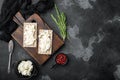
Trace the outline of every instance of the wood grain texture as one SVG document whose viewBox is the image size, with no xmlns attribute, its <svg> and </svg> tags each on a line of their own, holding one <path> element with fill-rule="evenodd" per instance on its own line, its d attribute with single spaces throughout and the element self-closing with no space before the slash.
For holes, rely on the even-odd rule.
<svg viewBox="0 0 120 80">
<path fill-rule="evenodd" d="M 25 21 L 21 14 L 18 12 L 16 15 L 16 16 L 18 19 L 17 19 L 14 17 L 13 19 L 16 23 L 20 25 L 16 30 L 17 31 L 13 32 L 12 37 L 26 50 L 28 54 L 34 58 L 39 64 L 42 64 L 46 62 L 50 57 L 50 55 L 48 55 L 38 54 L 38 46 L 35 48 L 31 48 L 23 47 L 23 26 L 21 25 L 25 22 L 32 22 L 33 20 L 37 22 L 38 30 L 41 29 L 51 29 L 40 17 L 39 15 L 35 14 L 34 14 L 31 16 Z M 53 31 L 53 35 L 52 48 L 52 54 L 60 48 L 64 43 L 62 39 Z M 19 23 L 21 22 L 22 24 Z M 19 19 L 19 21 L 17 20 Z"/>
</svg>

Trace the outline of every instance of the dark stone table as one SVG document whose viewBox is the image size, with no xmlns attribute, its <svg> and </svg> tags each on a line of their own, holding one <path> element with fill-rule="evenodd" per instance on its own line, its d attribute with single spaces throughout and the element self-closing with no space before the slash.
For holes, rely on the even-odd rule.
<svg viewBox="0 0 120 80">
<path fill-rule="evenodd" d="M 65 45 L 50 58 L 45 64 L 41 66 L 39 64 L 39 68 L 40 74 L 33 80 L 119 80 L 120 78 L 120 14 L 120 6 L 119 8 L 120 1 L 118 0 L 55 0 L 55 2 L 61 11 L 65 12 L 65 13 L 67 17 L 67 24 L 68 22 L 67 30 L 69 35 L 69 39 L 65 41 Z M 25 59 L 32 59 L 20 45 L 15 41 L 15 49 L 12 58 L 12 69 L 11 74 L 7 74 L 8 54 L 8 43 L 1 41 L 0 42 L 0 80 L 18 80 L 18 79 L 14 71 L 14 65 L 17 61 Z M 51 66 L 56 62 L 54 60 L 56 55 L 61 52 L 63 52 L 68 55 L 69 60 L 68 64 L 64 66 L 57 66 L 51 70 Z M 55 14 L 55 10 L 54 9 L 46 13 L 41 15 L 44 20 L 48 23 L 55 32 L 59 34 L 59 30 L 55 24 L 52 20 L 50 16 L 51 13 Z M 3 0 L 1 0 L 0 6 L 1 5 Z"/>
</svg>

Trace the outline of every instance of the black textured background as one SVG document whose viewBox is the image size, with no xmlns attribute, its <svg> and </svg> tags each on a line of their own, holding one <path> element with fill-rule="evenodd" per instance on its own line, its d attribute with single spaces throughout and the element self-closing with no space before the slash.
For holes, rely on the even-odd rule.
<svg viewBox="0 0 120 80">
<path fill-rule="evenodd" d="M 65 13 L 67 17 L 68 26 L 67 28 L 69 36 L 69 40 L 66 40 L 66 41 L 65 45 L 48 60 L 45 64 L 41 66 L 39 64 L 39 68 L 40 74 L 33 80 L 120 80 L 120 14 L 120 0 L 55 0 L 55 2 L 60 9 L 61 11 L 65 12 Z M 0 80 L 19 80 L 14 72 L 14 67 L 12 64 L 12 70 L 11 74 L 7 74 L 8 54 L 8 50 L 7 46 L 8 44 L 6 42 L 0 41 Z M 17 44 L 19 43 L 15 42 L 15 48 L 13 56 L 12 61 L 13 64 L 20 60 L 27 59 L 33 59 Z M 63 52 L 68 55 L 69 61 L 68 65 L 62 66 L 58 66 L 52 69 L 49 68 L 54 64 L 54 60 L 55 56 L 60 52 Z M 41 15 L 44 20 L 53 28 L 53 30 L 59 34 L 59 31 L 57 27 L 51 19 L 50 15 L 51 13 L 55 13 L 54 9 L 44 14 Z M 0 5 L 2 4 L 2 0 L 1 1 Z"/>
</svg>

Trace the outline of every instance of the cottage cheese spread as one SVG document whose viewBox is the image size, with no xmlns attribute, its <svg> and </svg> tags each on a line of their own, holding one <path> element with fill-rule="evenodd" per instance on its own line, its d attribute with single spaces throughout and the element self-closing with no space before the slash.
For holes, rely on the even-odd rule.
<svg viewBox="0 0 120 80">
<path fill-rule="evenodd" d="M 41 53 L 46 53 L 46 51 L 48 51 L 51 47 L 52 44 L 50 35 L 51 35 L 49 31 L 51 30 L 41 30 L 39 36 L 39 46 L 40 44 L 39 48 Z"/>
<path fill-rule="evenodd" d="M 35 30 L 35 26 L 33 25 L 29 26 L 31 25 L 26 25 L 24 35 L 26 35 L 25 40 L 25 44 L 31 45 L 32 44 L 33 44 L 35 40 L 34 36 Z"/>
<path fill-rule="evenodd" d="M 29 61 L 21 61 L 21 62 L 18 66 L 18 72 L 25 76 L 30 76 L 33 69 L 33 67 L 32 62 L 28 60 Z"/>
</svg>

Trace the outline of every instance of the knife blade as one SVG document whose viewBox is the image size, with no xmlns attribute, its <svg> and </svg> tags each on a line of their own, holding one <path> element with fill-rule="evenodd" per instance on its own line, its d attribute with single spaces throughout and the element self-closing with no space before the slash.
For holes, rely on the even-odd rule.
<svg viewBox="0 0 120 80">
<path fill-rule="evenodd" d="M 11 59 L 14 47 L 14 43 L 13 40 L 10 40 L 8 44 L 9 57 L 8 66 L 8 73 L 10 73 L 10 71 Z"/>
</svg>

